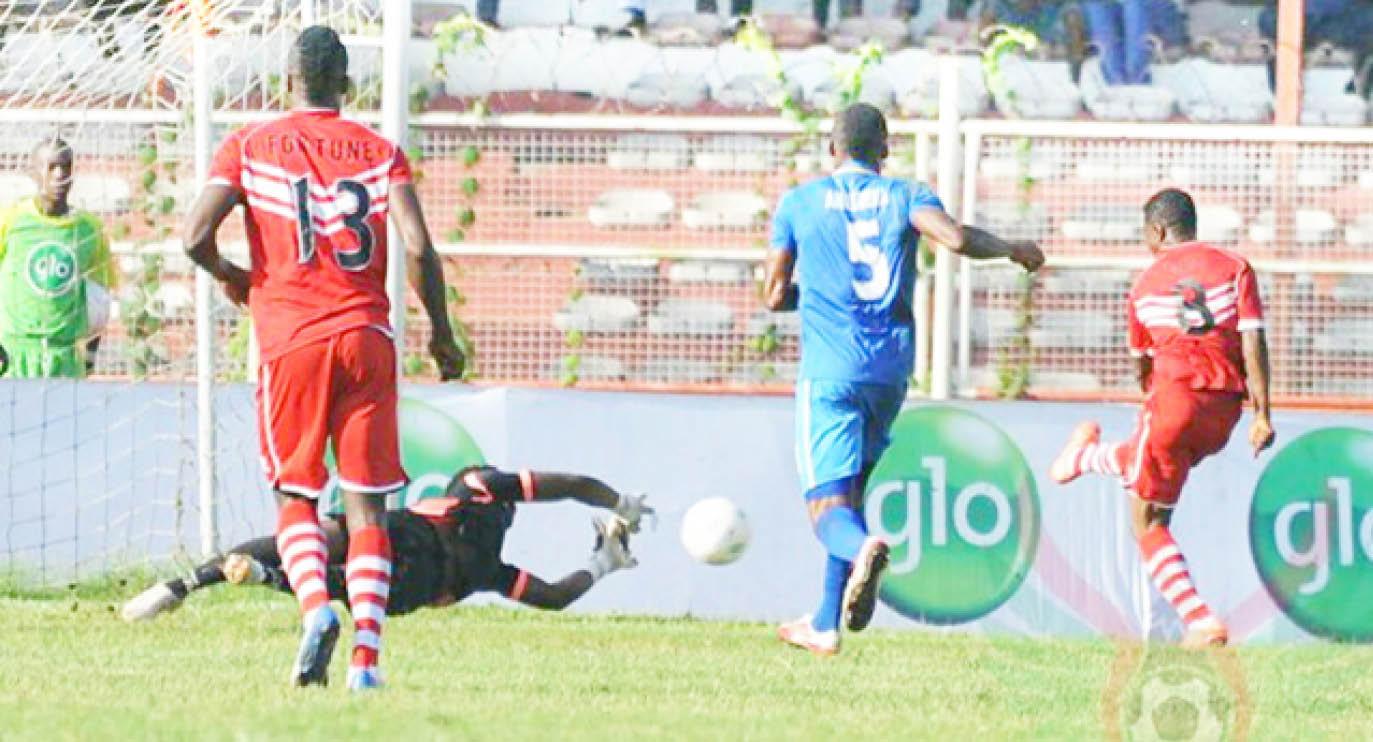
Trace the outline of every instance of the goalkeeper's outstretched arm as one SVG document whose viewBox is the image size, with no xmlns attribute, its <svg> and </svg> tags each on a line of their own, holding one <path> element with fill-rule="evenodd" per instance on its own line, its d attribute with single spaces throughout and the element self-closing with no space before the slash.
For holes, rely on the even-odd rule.
<svg viewBox="0 0 1373 742">
<path fill-rule="evenodd" d="M 598 581 L 607 574 L 622 569 L 637 566 L 637 561 L 629 549 L 629 526 L 624 520 L 610 519 L 606 521 L 592 521 L 596 531 L 596 540 L 591 557 L 585 567 L 568 574 L 556 583 L 547 583 L 526 570 L 504 566 L 503 591 L 506 596 L 523 604 L 550 610 L 561 610 L 584 595 Z"/>
<path fill-rule="evenodd" d="M 532 489 L 531 501 L 553 501 L 572 499 L 592 507 L 604 508 L 612 511 L 628 522 L 632 531 L 637 531 L 643 514 L 653 515 L 655 510 L 644 504 L 645 495 L 622 494 L 598 479 L 584 475 L 554 472 L 525 472 L 520 475 L 530 477 L 529 485 Z"/>
</svg>

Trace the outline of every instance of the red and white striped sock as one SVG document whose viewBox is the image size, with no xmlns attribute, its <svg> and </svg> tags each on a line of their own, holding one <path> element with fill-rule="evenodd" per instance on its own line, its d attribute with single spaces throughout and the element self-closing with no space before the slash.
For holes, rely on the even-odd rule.
<svg viewBox="0 0 1373 742">
<path fill-rule="evenodd" d="M 391 573 L 391 545 L 386 529 L 370 525 L 351 534 L 345 573 L 349 600 L 355 627 L 355 643 L 350 665 L 356 669 L 376 666 L 379 658 L 382 630 L 385 620 Z"/>
<path fill-rule="evenodd" d="M 1078 454 L 1076 466 L 1078 471 L 1119 476 L 1123 476 L 1123 469 L 1119 460 L 1120 443 L 1090 443 L 1083 447 Z"/>
<path fill-rule="evenodd" d="M 1204 601 L 1199 597 L 1190 577 L 1186 563 L 1174 540 L 1165 526 L 1157 525 L 1150 528 L 1140 537 L 1139 544 L 1146 568 L 1154 584 L 1175 609 L 1189 630 L 1215 622 L 1216 618 Z"/>
<path fill-rule="evenodd" d="M 279 510 L 276 537 L 277 548 L 290 584 L 304 615 L 328 603 L 328 596 L 325 570 L 327 550 L 324 533 L 319 524 L 314 501 L 291 497 Z"/>
</svg>

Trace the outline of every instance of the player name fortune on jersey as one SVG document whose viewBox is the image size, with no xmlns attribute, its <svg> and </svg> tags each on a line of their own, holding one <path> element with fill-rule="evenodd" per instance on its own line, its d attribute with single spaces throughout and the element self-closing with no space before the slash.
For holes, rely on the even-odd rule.
<svg viewBox="0 0 1373 742">
<path fill-rule="evenodd" d="M 865 211 L 883 208 L 889 203 L 889 192 L 885 189 L 879 189 L 845 190 L 834 189 L 826 191 L 825 202 L 825 209 L 830 210 L 853 211 Z"/>
</svg>

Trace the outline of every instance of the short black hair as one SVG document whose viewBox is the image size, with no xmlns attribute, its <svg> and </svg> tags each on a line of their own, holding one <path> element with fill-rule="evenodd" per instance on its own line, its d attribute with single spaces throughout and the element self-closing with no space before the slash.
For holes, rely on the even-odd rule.
<svg viewBox="0 0 1373 742">
<path fill-rule="evenodd" d="M 297 76 L 304 88 L 304 98 L 312 105 L 327 106 L 336 104 L 335 97 L 345 93 L 348 61 L 347 51 L 338 34 L 328 26 L 316 25 L 304 29 L 298 36 L 291 49 L 290 66 L 293 73 Z"/>
<path fill-rule="evenodd" d="M 1159 226 L 1182 239 L 1195 238 L 1197 226 L 1197 216 L 1194 202 L 1190 195 L 1180 189 L 1170 188 L 1156 193 L 1144 204 L 1144 217 L 1147 224 Z"/>
<path fill-rule="evenodd" d="M 54 133 L 38 141 L 30 152 L 31 157 L 36 159 L 40 153 L 45 151 L 58 152 L 72 149 L 68 142 L 58 133 Z"/>
<path fill-rule="evenodd" d="M 832 135 L 838 152 L 851 158 L 870 164 L 874 164 L 883 157 L 888 135 L 885 117 L 879 109 L 867 103 L 855 103 L 842 111 L 836 118 Z"/>
</svg>

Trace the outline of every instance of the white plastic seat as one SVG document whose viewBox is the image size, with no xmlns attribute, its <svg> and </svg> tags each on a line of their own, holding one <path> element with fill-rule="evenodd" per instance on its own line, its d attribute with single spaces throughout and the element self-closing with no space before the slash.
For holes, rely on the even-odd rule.
<svg viewBox="0 0 1373 742">
<path fill-rule="evenodd" d="M 693 166 L 698 170 L 709 172 L 741 172 L 772 173 L 775 169 L 775 150 L 774 141 L 765 137 L 752 135 L 722 135 L 712 137 L 706 140 L 704 145 L 695 152 L 692 158 Z"/>
<path fill-rule="evenodd" d="M 1373 246 L 1373 213 L 1364 213 L 1358 215 L 1348 223 L 1345 229 L 1345 240 L 1349 245 L 1362 247 Z"/>
<path fill-rule="evenodd" d="M 672 263 L 668 270 L 668 280 L 672 283 L 693 283 L 733 285 L 748 283 L 751 273 L 749 264 L 741 261 L 710 261 L 684 260 Z"/>
<path fill-rule="evenodd" d="M 801 330 L 801 323 L 799 314 L 795 312 L 781 312 L 761 311 L 749 318 L 746 331 L 751 336 L 756 337 L 767 331 L 769 326 L 773 326 L 778 337 L 786 337 L 795 338 L 800 336 Z"/>
<path fill-rule="evenodd" d="M 594 205 L 589 208 L 588 217 L 592 224 L 599 227 L 655 227 L 667 225 L 672 219 L 674 208 L 673 199 L 668 192 L 658 189 L 619 189 L 605 192 L 599 195 Z"/>
<path fill-rule="evenodd" d="M 720 376 L 721 370 L 719 364 L 697 359 L 675 358 L 650 358 L 641 365 L 636 374 L 637 379 L 644 382 L 701 384 L 717 380 Z"/>
<path fill-rule="evenodd" d="M 628 377 L 626 364 L 618 358 L 598 355 L 572 354 L 563 357 L 548 368 L 547 376 L 554 379 L 569 380 L 571 376 L 577 380 L 600 381 L 623 381 Z"/>
<path fill-rule="evenodd" d="M 688 141 L 684 136 L 671 134 L 631 134 L 620 137 L 607 156 L 607 163 L 611 168 L 634 170 L 677 170 L 686 169 L 688 162 Z"/>
<path fill-rule="evenodd" d="M 727 304 L 702 300 L 673 298 L 660 302 L 648 317 L 647 328 L 650 333 L 664 335 L 718 335 L 730 333 L 733 328 L 733 312 Z"/>
<path fill-rule="evenodd" d="M 1201 58 L 1190 58 L 1173 65 L 1158 65 L 1153 72 L 1155 83 L 1175 93 L 1180 111 L 1191 120 L 1202 122 L 1266 123 L 1271 120 L 1273 96 L 1267 85 L 1267 74 L 1263 65 L 1218 64 Z"/>
<path fill-rule="evenodd" d="M 996 98 L 997 108 L 1006 115 L 1034 119 L 1072 119 L 1082 111 L 1082 95 L 1078 85 L 1072 81 L 1068 63 L 1064 61 L 1042 60 L 1030 60 L 1020 55 L 1009 55 L 1002 58 L 1001 71 L 1006 83 L 1007 91 L 1014 91 L 1013 100 L 1007 92 Z"/>
<path fill-rule="evenodd" d="M 1141 220 L 1137 213 L 1136 207 L 1126 207 L 1107 204 L 1090 204 L 1080 208 L 1061 223 L 1061 229 L 1064 236 L 1072 240 L 1093 241 L 1129 242 L 1138 240 L 1142 234 Z"/>
<path fill-rule="evenodd" d="M 1117 315 L 1088 310 L 1050 310 L 1036 312 L 1035 325 L 1029 332 L 1030 342 L 1036 347 L 1075 348 L 1101 348 L 1116 347 L 1124 336 L 1123 323 Z"/>
<path fill-rule="evenodd" d="M 1243 231 L 1244 220 L 1238 210 L 1231 205 L 1202 205 L 1197 207 L 1197 238 L 1202 241 L 1218 243 L 1233 243 L 1238 241 Z"/>
<path fill-rule="evenodd" d="M 767 202 L 758 194 L 750 191 L 732 190 L 705 193 L 694 196 L 683 210 L 683 223 L 690 229 L 748 229 L 762 226 L 767 216 Z"/>
<path fill-rule="evenodd" d="M 601 294 L 585 294 L 575 300 L 570 302 L 553 316 L 552 323 L 555 328 L 561 331 L 579 330 L 585 332 L 624 332 L 634 329 L 640 318 L 640 309 L 634 301 L 626 297 Z"/>
<path fill-rule="evenodd" d="M 0 203 L 9 203 L 18 199 L 33 195 L 37 192 L 37 186 L 35 182 L 30 176 L 16 172 L 0 172 Z"/>
<path fill-rule="evenodd" d="M 1318 245 L 1333 242 L 1337 234 L 1337 226 L 1335 218 L 1329 211 L 1318 209 L 1298 209 L 1295 214 L 1295 220 L 1293 241 L 1300 245 Z M 1261 213 L 1250 227 L 1249 232 L 1250 239 L 1257 243 L 1272 244 L 1276 238 L 1275 213 L 1270 210 Z"/>
<path fill-rule="evenodd" d="M 1098 119 L 1117 121 L 1159 121 L 1169 119 L 1175 108 L 1175 97 L 1172 92 L 1158 85 L 1108 85 L 1103 78 L 1098 59 L 1094 57 L 1085 61 L 1080 72 L 1079 83 L 1085 107 Z"/>
<path fill-rule="evenodd" d="M 989 201 L 979 205 L 977 211 L 977 223 L 995 234 L 1011 239 L 1043 239 L 1050 230 L 1050 222 L 1047 209 L 1043 203 L 1034 203 L 1023 205 L 1013 201 Z"/>
</svg>

